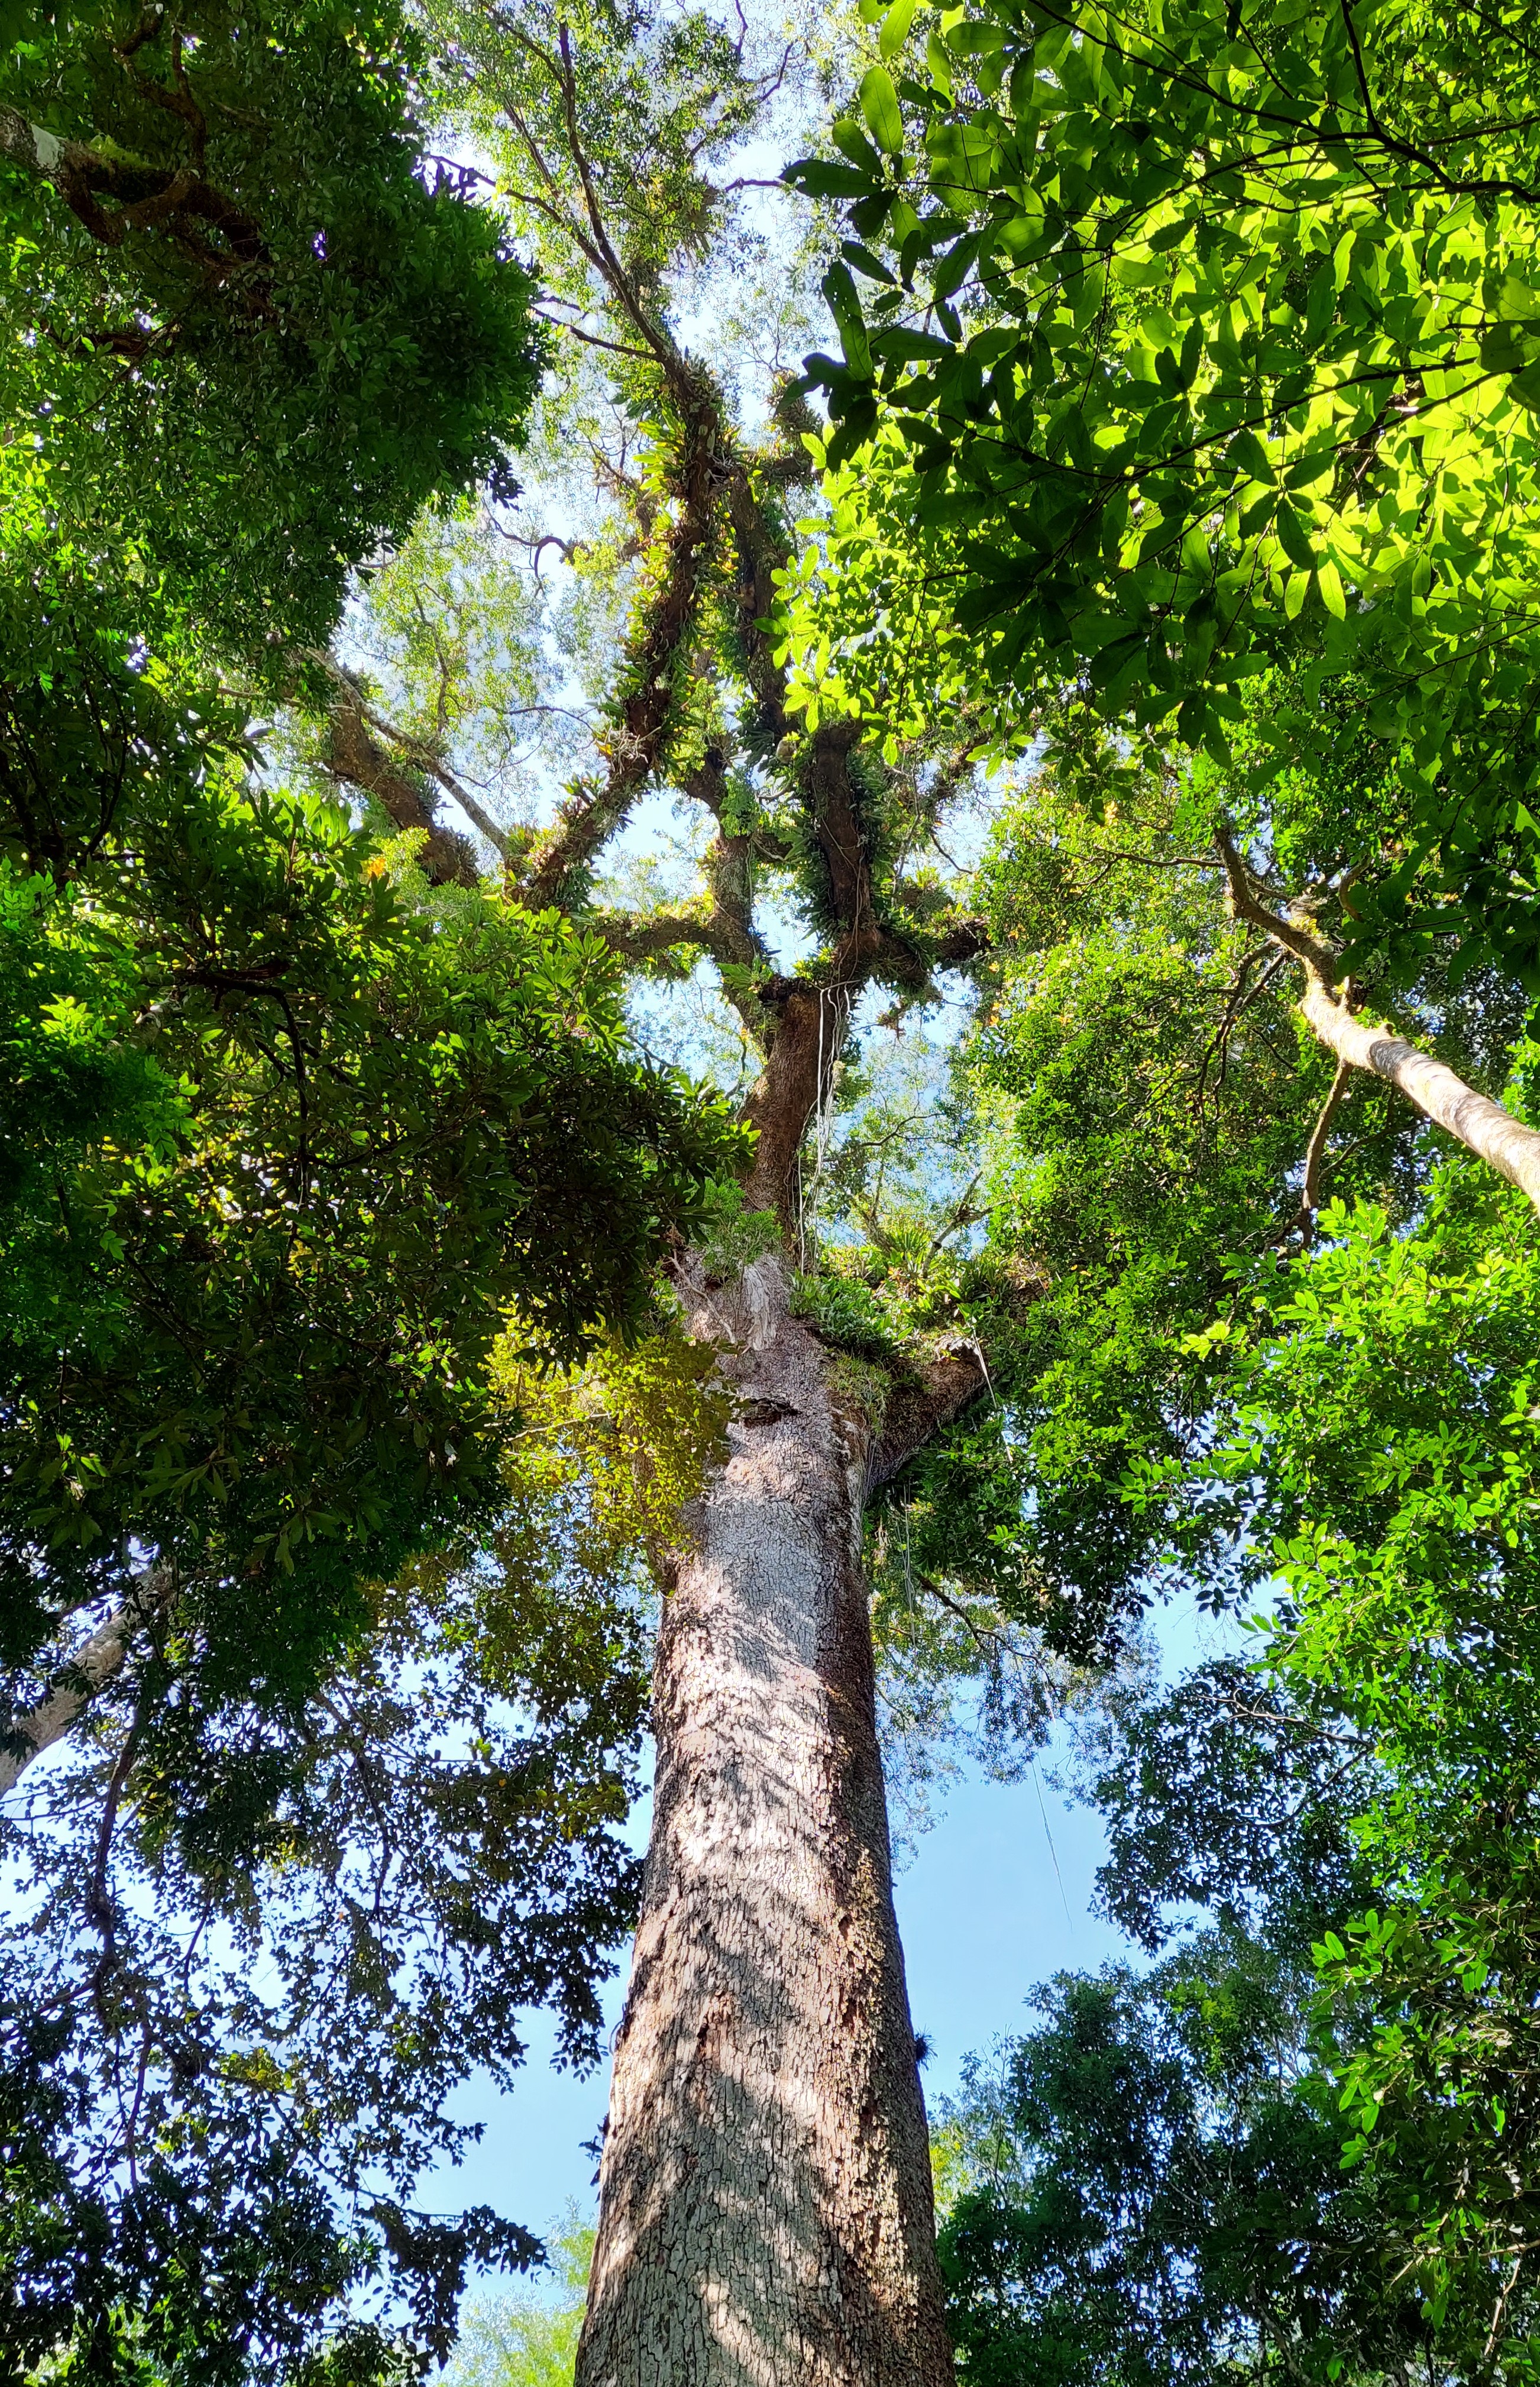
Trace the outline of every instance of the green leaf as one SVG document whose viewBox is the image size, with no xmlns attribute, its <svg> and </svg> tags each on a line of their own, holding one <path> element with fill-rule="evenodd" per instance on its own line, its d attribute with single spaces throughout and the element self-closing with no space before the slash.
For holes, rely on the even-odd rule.
<svg viewBox="0 0 1540 2387">
<path fill-rule="evenodd" d="M 783 177 L 789 186 L 814 197 L 858 197 L 869 194 L 873 187 L 873 177 L 852 164 L 843 164 L 836 160 L 807 158 L 795 161 L 786 168 Z"/>
<path fill-rule="evenodd" d="M 903 145 L 903 123 L 896 92 L 890 77 L 882 66 L 873 65 L 864 75 L 859 88 L 862 108 L 877 146 L 890 156 L 900 155 Z"/>
<path fill-rule="evenodd" d="M 904 44 L 918 0 L 895 0 L 882 21 L 878 38 L 879 53 L 884 59 L 892 57 Z"/>
<path fill-rule="evenodd" d="M 1317 585 L 1327 610 L 1335 619 L 1344 620 L 1346 615 L 1346 599 L 1336 563 L 1328 556 L 1319 565 L 1317 573 Z"/>
<path fill-rule="evenodd" d="M 1254 431 L 1242 428 L 1231 440 L 1229 450 L 1229 461 L 1246 474 L 1251 480 L 1272 486 L 1276 478 L 1273 463 L 1266 448 Z"/>
</svg>

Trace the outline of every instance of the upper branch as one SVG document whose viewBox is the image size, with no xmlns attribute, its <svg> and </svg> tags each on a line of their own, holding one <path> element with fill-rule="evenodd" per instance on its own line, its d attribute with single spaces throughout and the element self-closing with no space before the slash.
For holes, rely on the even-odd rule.
<svg viewBox="0 0 1540 2387">
<path fill-rule="evenodd" d="M 166 227 L 221 279 L 243 268 L 260 274 L 271 260 L 259 222 L 192 168 L 164 168 L 109 156 L 83 142 L 66 140 L 30 121 L 12 107 L 0 105 L 0 158 L 52 185 L 93 238 L 105 246 L 119 246 L 126 231 Z M 216 249 L 207 234 L 217 234 L 224 245 Z"/>
<path fill-rule="evenodd" d="M 335 778 L 347 781 L 376 799 L 399 828 L 424 830 L 423 867 L 431 883 L 473 885 L 479 877 L 475 856 L 467 840 L 439 826 L 422 786 L 372 735 L 358 690 L 345 687 L 331 712 L 325 767 Z"/>
<path fill-rule="evenodd" d="M 978 1346 L 969 1344 L 896 1379 L 888 1395 L 881 1429 L 873 1446 L 867 1465 L 866 1496 L 892 1481 L 924 1446 L 953 1422 L 989 1390 L 989 1373 Z"/>
<path fill-rule="evenodd" d="M 1382 1024 L 1357 1016 L 1336 949 L 1301 920 L 1298 911 L 1282 916 L 1259 899 L 1251 873 L 1227 827 L 1220 826 L 1216 841 L 1226 871 L 1231 913 L 1260 928 L 1280 948 L 1303 965 L 1306 984 L 1300 1012 L 1319 1041 L 1345 1066 L 1382 1079 L 1540 1207 L 1540 1134 L 1460 1079 L 1457 1073 Z M 1324 1123 L 1311 1145 L 1309 1170 L 1319 1174 Z"/>
</svg>

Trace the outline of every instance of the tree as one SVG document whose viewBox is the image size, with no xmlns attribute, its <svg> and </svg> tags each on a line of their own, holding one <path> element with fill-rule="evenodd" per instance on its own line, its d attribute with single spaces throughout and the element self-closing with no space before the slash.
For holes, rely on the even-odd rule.
<svg viewBox="0 0 1540 2387">
<path fill-rule="evenodd" d="M 1114 1261 L 1075 1286 L 1106 1323 L 1078 1365 L 1060 1357 L 1045 1426 L 1060 1467 L 1091 1460 L 1073 1572 L 1085 1582 L 1084 1551 L 1158 1518 L 1167 1538 L 1154 1576 L 1241 1616 L 1273 1611 L 1252 1666 L 1212 1669 L 1172 1699 L 1096 1785 L 1115 1838 L 1103 1888 L 1117 1920 L 1154 1949 L 1188 1901 L 1217 1908 L 1227 1929 L 1293 1905 L 1291 1954 L 1319 1975 L 1313 2064 L 1345 2115 L 1346 2160 L 1367 2166 L 1381 2259 L 1421 2294 L 1440 2360 L 1472 2377 L 1521 2359 L 1532 2278 L 1521 2147 L 1528 2128 L 1530 1781 L 1534 1664 L 1523 1626 L 1534 1552 L 1527 1326 L 1535 1251 L 1532 1210 L 1464 1156 L 1431 1171 L 1383 1092 L 1314 1080 L 1321 1114 L 1294 1153 L 1293 1202 L 1265 1219 L 1258 1098 L 1280 1060 L 1279 956 L 1193 931 L 1223 913 L 1189 833 L 1205 800 L 1197 773 L 1162 782 L 1094 739 L 1068 813 L 1040 777 L 1004 829 L 995 917 L 1042 958 L 1015 969 L 976 1064 L 984 1089 L 1008 1098 L 996 1229 L 1067 1257 L 1095 1221 Z M 1503 1084 L 1516 1117 L 1534 1115 L 1521 990 L 1472 974 L 1451 993 L 1434 959 L 1412 1002 L 1477 1082 Z M 1349 752 L 1334 785 L 1293 781 L 1267 826 L 1276 848 L 1319 882 L 1355 781 Z M 1093 1401 L 1103 1352 L 1120 1395 L 1109 1421 Z M 1129 1396 L 1129 1360 L 1155 1392 L 1154 1414 Z M 1065 1518 L 1063 1497 L 1038 1494 L 1040 1519 Z M 1181 1325 L 1204 1297 L 1214 1314 L 1203 1331 Z M 1205 1282 L 1203 1245 L 1228 1255 Z"/>
<path fill-rule="evenodd" d="M 77 1842 L 69 1995 L 87 2028 L 105 1980 L 152 1985 L 103 2025 L 72 2177 L 19 2131 L 39 2277 L 60 2209 L 109 2214 L 142 2109 L 165 2144 L 183 2112 L 239 2159 L 278 2109 L 318 2131 L 331 2179 L 291 2165 L 274 2185 L 321 2219 L 284 2239 L 264 2205 L 236 2214 L 230 2258 L 154 2302 L 165 2213 L 223 2210 L 218 2176 L 173 2166 L 92 2280 L 91 2343 L 190 2343 L 213 2372 L 299 2364 L 370 2263 L 398 2262 L 418 2347 L 442 2345 L 464 2259 L 497 2238 L 489 2216 L 444 2230 L 408 2204 L 423 2152 L 453 2144 L 441 2093 L 469 2061 L 511 2061 L 508 2007 L 532 1972 L 591 2031 L 593 1970 L 628 1890 L 607 1829 L 630 1779 L 644 1554 L 663 1588 L 654 1675 L 656 1815 L 607 2134 L 580 2381 L 940 2381 L 950 2369 L 923 2113 L 890 1896 L 872 1626 L 935 1679 L 958 1665 L 1033 1733 L 1068 1670 L 1117 1652 L 1173 1538 L 1223 1586 L 1249 1581 L 1231 1508 L 1202 1473 L 1231 1395 L 1227 1320 L 1318 1239 L 1324 1186 L 1377 1200 L 1398 1235 L 1428 1199 L 1433 1135 L 1377 1076 L 1336 1090 L 1319 1045 L 1295 1032 L 1276 938 L 1280 890 L 1323 887 L 1319 931 L 1345 944 L 1350 897 L 1394 880 L 1407 807 L 1374 741 L 1342 736 L 1257 792 L 1241 737 L 1207 760 L 1097 734 L 1078 682 L 1045 691 L 1048 768 L 1009 770 L 981 865 L 948 858 L 997 732 L 986 684 L 920 721 L 900 700 L 855 716 L 798 685 L 785 602 L 852 527 L 840 512 L 796 528 L 817 425 L 781 372 L 799 284 L 735 212 L 729 158 L 790 70 L 701 15 L 600 10 L 581 20 L 450 9 L 433 27 L 467 138 L 521 238 L 540 228 L 549 317 L 564 325 L 517 516 L 497 498 L 428 513 L 360 590 L 346 650 L 286 662 L 293 815 L 341 784 L 406 833 L 423 867 L 405 948 L 454 953 L 461 929 L 558 956 L 608 947 L 650 1036 L 669 987 L 691 989 L 756 1135 L 751 1149 L 668 1101 L 648 1113 L 674 1201 L 646 1199 L 637 1251 L 676 1231 L 642 1345 L 596 1345 L 575 1378 L 488 1335 L 470 1387 L 502 1426 L 502 1480 L 440 1566 L 410 1569 L 286 1704 L 213 1706 L 191 1759 L 178 1739 L 180 1680 L 136 1740 L 129 1684 L 97 1710 L 108 1859 L 210 1930 L 240 1926 L 281 1964 L 278 2020 L 200 1983 L 191 2022 L 166 2014 L 170 1966 L 97 1883 L 97 1849 Z M 1358 941 L 1354 976 L 1411 1005 L 1441 1061 L 1494 1099 L 1506 1090 L 1523 1010 L 1519 946 L 1496 937 L 1453 982 L 1445 914 L 1422 943 Z M 924 1139 L 904 1090 L 882 1085 L 866 1027 L 880 993 L 906 1033 L 944 991 L 970 1013 L 953 1067 L 931 1052 Z M 634 851 L 642 805 L 662 791 L 683 807 L 686 853 L 673 876 Z M 567 785 L 552 820 L 520 786 L 525 734 Z M 739 285 L 705 360 L 681 328 L 728 279 Z M 433 1781 L 432 1830 L 410 1838 L 393 1800 L 418 1773 Z M 660 1481 L 667 1496 L 600 1530 L 613 1485 Z M 287 2332 L 256 2341 L 245 2286 L 275 2247 L 262 2295 Z M 432 1117 L 419 1155 L 429 1182 L 465 1156 Z M 1250 913 L 1200 843 L 1231 828 Z M 36 2051 L 37 2111 L 80 2043 Z M 451 1683 L 402 1724 L 419 1662 Z M 146 1630 L 151 1690 L 185 1645 Z M 337 2363 L 388 2363 L 388 2318 Z M 483 1864 L 511 1902 L 489 1917 L 466 1885 Z M 177 2083 L 178 2046 L 200 2049 L 196 2108 Z M 1022 1656 L 1048 1679 L 1011 1706 L 1010 1668 Z M 324 1938 L 340 1899 L 349 1916 L 347 1972 Z M 437 815 L 448 796 L 486 841 L 481 852 Z M 199 1791 L 174 1829 L 158 1785 Z M 103 1093 L 132 1107 L 146 1083 L 131 1070 Z M 1290 647 L 1267 660 L 1283 676 L 1319 659 Z M 74 2309 L 52 2283 L 39 2338 Z M 1266 737 L 1281 677 L 1248 726 Z"/>
<path fill-rule="evenodd" d="M 1323 1983 L 1352 2020 L 1329 2054 L 1349 2134 L 1346 2154 L 1373 2176 L 1386 2240 L 1471 2367 L 1516 2356 L 1534 2280 L 1524 2147 L 1533 2126 L 1530 2012 L 1534 1995 L 1531 1859 L 1534 1658 L 1527 1645 L 1534 1456 L 1527 1325 L 1535 1258 L 1527 1214 L 1454 1167 L 1416 1234 L 1393 1239 L 1372 1208 L 1328 1216 L 1329 1244 L 1256 1309 L 1285 1329 L 1255 1344 L 1239 1316 L 1231 1427 L 1191 1488 L 1226 1478 L 1233 1510 L 1245 1510 L 1255 1572 L 1267 1569 L 1285 1588 L 1267 1661 L 1306 1729 L 1332 1735 L 1358 1759 L 1359 1899 L 1323 1920 L 1312 1950 Z"/>
<path fill-rule="evenodd" d="M 1115 853 L 1100 975 L 1067 1025 L 1092 904 L 1068 866 L 1100 867 L 1077 768 L 1042 782 L 1039 838 L 1016 820 L 983 874 L 947 865 L 945 813 L 969 801 L 987 728 L 961 707 L 932 729 L 797 711 L 771 607 L 817 551 L 782 511 L 803 474 L 796 404 L 769 383 L 763 439 L 747 436 L 726 393 L 742 351 L 699 360 L 678 332 L 683 276 L 753 256 L 706 170 L 757 105 L 746 53 L 700 19 L 488 20 L 470 11 L 448 19 L 469 130 L 544 249 L 571 335 L 516 542 L 574 569 L 559 636 L 600 688 L 595 743 L 551 824 L 487 818 L 509 882 L 593 928 L 646 980 L 710 982 L 718 1047 L 743 1060 L 755 1146 L 740 1212 L 675 1256 L 669 1270 L 688 1335 L 718 1348 L 735 1405 L 727 1454 L 658 1566 L 665 1588 L 654 1686 L 656 1818 L 602 2161 L 599 2236 L 578 2376 L 589 2387 L 647 2377 L 939 2380 L 947 2370 L 921 2110 L 891 1909 L 863 1534 L 890 1615 L 948 1601 L 979 1635 L 1045 1633 L 1070 1658 L 1102 1659 L 1139 1604 L 1167 1524 L 1108 1495 L 1133 1459 L 1188 1448 L 1209 1405 L 1206 1370 L 1183 1345 L 1226 1296 L 1225 1251 L 1295 1229 L 1298 1166 L 1326 1089 L 1316 1050 L 1291 1038 L 1277 980 L 1207 879 L 1162 872 L 1187 823 L 1180 773 L 1130 765 L 1127 798 L 1154 815 L 1150 852 Z M 424 789 L 463 783 L 457 742 L 496 743 L 464 691 L 480 618 L 458 578 L 511 544 L 497 522 L 465 525 L 379 587 L 371 670 L 344 680 L 321 743 L 325 764 L 425 827 Z M 999 1107 L 1021 1130 L 1019 1205 L 991 1188 L 990 1244 L 973 1239 L 975 1187 L 903 1162 L 902 1118 L 861 1092 L 852 1027 L 877 987 L 907 1020 L 965 968 L 984 985 L 979 1052 L 1008 1042 L 1013 972 L 1042 1048 Z M 1415 1130 L 1367 1089 L 1348 1113 L 1370 1135 L 1342 1180 L 1415 1195 L 1425 1170 Z M 694 840 L 673 884 L 605 851 L 651 788 L 678 791 Z M 1507 1067 L 1512 986 L 1488 969 L 1489 1005 L 1455 1005 L 1445 1032 L 1488 1068 Z M 1069 926 L 1000 948 L 1013 903 L 1035 869 Z M 791 907 L 807 943 L 792 967 L 774 953 L 776 901 Z M 1155 1069 L 1124 1029 L 1153 1008 L 1164 1037 Z M 601 504 L 579 505 L 570 459 L 578 430 Z M 970 1054 L 953 1115 L 978 1137 Z M 1199 978 L 1169 954 L 1176 916 Z M 1440 953 L 1422 991 L 1445 989 Z"/>
<path fill-rule="evenodd" d="M 1221 1658 L 1168 1690 L 1118 1695 L 1092 1724 L 1079 1772 L 1107 1819 L 1111 1847 L 1098 1881 L 1105 1911 L 1162 1961 L 1142 1982 L 1116 1967 L 1097 1981 L 1064 1977 L 1044 1996 L 1048 2023 L 975 2078 L 942 2136 L 954 2196 L 940 2240 L 966 2375 L 1204 2375 L 1210 2366 L 1324 2376 L 1420 2374 L 1465 2381 L 1521 2374 L 1531 2357 L 1536 2286 L 1529 2193 L 1532 2109 L 1534 1660 L 1526 1623 L 1534 1555 L 1529 1334 L 1535 1250 L 1527 1211 L 1459 1162 L 1435 1186 L 1421 1220 L 1395 1236 L 1372 1206 L 1327 1208 L 1316 1249 L 1256 1277 L 1203 1340 L 1232 1349 L 1201 1447 L 1135 1474 L 1135 1498 L 1177 1491 L 1176 1550 L 1212 1598 L 1209 1552 L 1229 1543 L 1240 1568 L 1230 1593 L 1244 1611 L 1271 1589 L 1276 1605 L 1247 1658 Z"/>
<path fill-rule="evenodd" d="M 32 25 L 0 108 L 10 222 L 7 501 L 0 607 L 0 971 L 7 999 L 0 1506 L 0 1787 L 27 1775 L 4 1827 L 15 1913 L 4 1962 L 0 2304 L 6 2371 L 285 2378 L 317 2362 L 361 2378 L 447 2346 L 467 2261 L 535 2257 L 530 2233 L 484 2210 L 449 2220 L 410 2208 L 423 2164 L 463 2142 L 444 2104 L 467 2068 L 520 2060 L 512 2007 L 549 1999 L 574 2052 L 592 2050 L 605 1950 L 629 1915 L 634 1867 L 611 1828 L 627 1799 L 637 1727 L 636 1622 L 625 1585 L 600 1598 L 532 1567 L 519 1534 L 572 1534 L 562 1478 L 523 1479 L 508 1443 L 565 1433 L 548 1377 L 652 1325 L 649 1275 L 662 1240 L 698 1218 L 738 1141 L 722 1113 L 635 1058 L 602 946 L 473 885 L 435 899 L 413 864 L 432 836 L 383 842 L 324 793 L 297 786 L 249 711 L 258 690 L 303 688 L 353 566 L 477 475 L 504 487 L 541 354 L 526 274 L 456 175 L 427 187 L 410 81 L 422 55 L 394 18 L 214 14 Z"/>
<path fill-rule="evenodd" d="M 1095 1977 L 1062 1975 L 1035 1993 L 1041 2022 L 1027 2036 L 1005 2043 L 989 2067 L 974 2061 L 940 2132 L 958 2187 L 940 2233 L 962 2378 L 1005 2386 L 1028 2378 L 1139 2382 L 1427 2375 L 1434 2333 L 1383 2258 L 1376 2198 L 1362 2176 L 1343 2172 L 1332 2084 L 1312 2065 L 1297 1972 L 1244 1936 L 1210 1931 L 1142 1978 L 1117 1965 Z"/>
</svg>

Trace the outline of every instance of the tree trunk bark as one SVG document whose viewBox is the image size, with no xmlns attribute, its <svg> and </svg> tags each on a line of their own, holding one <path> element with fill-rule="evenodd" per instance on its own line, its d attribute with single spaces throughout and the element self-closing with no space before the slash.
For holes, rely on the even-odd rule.
<svg viewBox="0 0 1540 2387">
<path fill-rule="evenodd" d="M 695 1331 L 729 1338 L 741 1401 L 728 1463 L 696 1509 L 663 1610 L 654 1689 L 657 1766 L 653 1828 L 629 1992 L 617 2039 L 589 2305 L 576 2367 L 577 2387 L 939 2387 L 953 2377 L 935 2254 L 928 2135 L 892 1900 L 860 1526 L 874 1423 L 839 1381 L 840 1365 L 789 1312 L 779 1262 L 760 1260 L 733 1293 L 713 1292 L 697 1269 L 684 1286 Z"/>
<path fill-rule="evenodd" d="M 1382 1078 L 1540 1207 L 1540 1132 L 1514 1118 L 1502 1105 L 1474 1090 L 1447 1067 L 1378 1023 L 1358 1017 L 1327 985 L 1319 971 L 1307 966 L 1302 1012 L 1316 1034 L 1345 1065 Z"/>
</svg>

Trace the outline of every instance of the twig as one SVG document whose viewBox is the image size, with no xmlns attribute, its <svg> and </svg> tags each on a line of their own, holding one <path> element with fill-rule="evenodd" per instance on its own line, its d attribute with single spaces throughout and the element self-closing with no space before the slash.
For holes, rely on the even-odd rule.
<svg viewBox="0 0 1540 2387">
<path fill-rule="evenodd" d="M 1331 1124 L 1351 1075 L 1350 1065 L 1344 1060 L 1339 1059 L 1332 1086 L 1307 1147 L 1302 1193 L 1302 1221 L 1312 1221 L 1319 1207 L 1319 1172 Z"/>
</svg>

